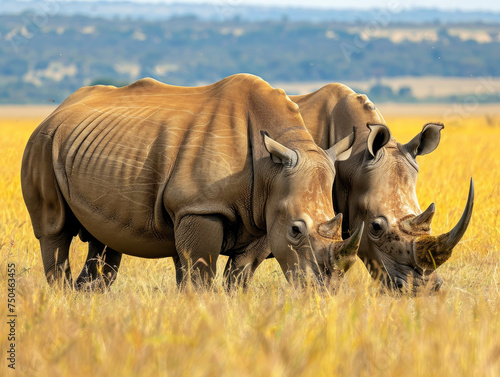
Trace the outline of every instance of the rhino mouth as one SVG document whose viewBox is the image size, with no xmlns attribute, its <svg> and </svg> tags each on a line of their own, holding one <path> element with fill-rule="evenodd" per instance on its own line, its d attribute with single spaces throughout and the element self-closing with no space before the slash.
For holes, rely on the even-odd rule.
<svg viewBox="0 0 500 377">
<path fill-rule="evenodd" d="M 385 290 L 403 293 L 417 293 L 421 291 L 436 292 L 441 288 L 443 281 L 439 275 L 434 270 L 424 270 L 420 267 L 407 264 L 396 263 L 388 257 L 383 255 L 381 263 L 372 260 L 369 264 L 369 272 L 373 279 L 381 283 Z"/>
<path fill-rule="evenodd" d="M 335 291 L 340 282 L 345 274 L 345 271 L 342 271 L 335 268 L 330 268 L 327 263 L 320 262 L 315 258 L 308 258 L 302 256 L 300 261 L 297 261 L 296 265 L 297 269 L 289 269 L 285 274 L 286 278 L 293 286 L 305 288 L 312 285 L 317 287 Z"/>
<path fill-rule="evenodd" d="M 386 276 L 383 282 L 385 287 L 392 291 L 413 293 L 414 294 L 423 291 L 435 292 L 439 291 L 443 283 L 443 281 L 441 277 L 435 273 L 431 273 L 427 275 L 421 274 L 414 270 L 413 273 L 406 274 L 398 272 Z"/>
</svg>

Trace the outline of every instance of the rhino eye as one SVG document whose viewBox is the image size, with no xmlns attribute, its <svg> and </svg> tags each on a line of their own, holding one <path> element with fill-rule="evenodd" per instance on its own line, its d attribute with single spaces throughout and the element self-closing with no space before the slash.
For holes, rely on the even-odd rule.
<svg viewBox="0 0 500 377">
<path fill-rule="evenodd" d="M 370 232 L 372 236 L 377 238 L 381 236 L 387 228 L 387 222 L 385 218 L 384 217 L 381 217 L 374 219 L 375 220 L 371 223 L 371 227 Z"/>
<path fill-rule="evenodd" d="M 291 237 L 297 239 L 301 237 L 306 231 L 306 226 L 304 222 L 302 221 L 294 221 L 292 225 L 289 229 L 289 233 Z"/>
</svg>

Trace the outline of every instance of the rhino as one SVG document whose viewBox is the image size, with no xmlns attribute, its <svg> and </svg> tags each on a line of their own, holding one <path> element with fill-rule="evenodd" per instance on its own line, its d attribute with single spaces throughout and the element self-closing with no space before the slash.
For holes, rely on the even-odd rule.
<svg viewBox="0 0 500 377">
<path fill-rule="evenodd" d="M 431 235 L 431 222 L 435 212 L 434 202 L 423 212 L 420 208 L 416 193 L 417 174 L 419 169 L 416 157 L 433 152 L 440 142 L 440 133 L 444 126 L 439 123 L 429 123 L 423 126 L 422 131 L 406 144 L 399 143 L 391 134 L 381 113 L 366 95 L 356 93 L 344 84 L 331 83 L 310 94 L 289 96 L 298 105 L 306 126 L 317 144 L 325 150 L 355 130 L 355 138 L 350 157 L 336 163 L 336 174 L 333 197 L 335 211 L 343 214 L 343 234 L 347 238 L 360 223 L 367 224 L 357 254 L 365 264 L 372 277 L 382 281 L 388 287 L 398 289 L 410 289 L 415 291 L 424 286 L 437 291 L 443 283 L 442 278 L 434 271 L 451 256 L 453 250 L 467 229 L 472 214 L 474 198 L 474 186 L 471 178 L 468 197 L 464 212 L 455 227 L 447 233 L 436 236 Z M 270 254 L 264 251 L 257 259 L 252 255 L 232 256 L 230 273 L 238 273 L 252 266 L 252 270 Z"/>
<path fill-rule="evenodd" d="M 334 181 L 336 160 L 348 157 L 353 139 L 351 135 L 326 150 L 318 147 L 305 127 L 297 105 L 280 89 L 275 89 L 259 77 L 240 73 L 204 87 L 175 87 L 147 78 L 124 87 L 100 86 L 81 88 L 65 100 L 31 135 L 23 156 L 21 174 L 22 192 L 32 223 L 35 236 L 39 239 L 45 275 L 50 285 L 63 282 L 73 286 L 68 256 L 70 243 L 75 235 L 89 243 L 87 261 L 75 284 L 76 288 L 88 287 L 102 278 L 98 286 L 109 287 L 116 277 L 122 254 L 146 258 L 173 257 L 175 265 L 178 285 L 190 280 L 198 286 L 208 286 L 213 281 L 218 255 L 256 254 L 264 243 L 268 245 L 289 279 L 305 273 L 322 282 L 340 276 L 355 260 L 363 229 L 363 224 L 349 239 L 341 240 L 341 215 L 335 216 L 331 193 Z"/>
</svg>

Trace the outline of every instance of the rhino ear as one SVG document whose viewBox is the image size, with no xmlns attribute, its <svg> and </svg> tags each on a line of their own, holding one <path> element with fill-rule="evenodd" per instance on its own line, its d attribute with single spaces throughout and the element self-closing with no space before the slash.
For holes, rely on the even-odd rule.
<svg viewBox="0 0 500 377">
<path fill-rule="evenodd" d="M 327 150 L 326 151 L 327 155 L 334 161 L 343 161 L 350 157 L 352 151 L 352 147 L 355 137 L 354 130 L 353 128 L 353 132 L 348 136 L 344 138 Z"/>
<path fill-rule="evenodd" d="M 389 141 L 391 137 L 391 133 L 386 125 L 378 124 L 375 125 L 367 124 L 367 126 L 370 130 L 370 134 L 368 136 L 367 142 L 367 146 L 368 150 L 373 157 L 375 157 L 378 151 L 382 149 Z"/>
<path fill-rule="evenodd" d="M 418 155 L 424 155 L 430 153 L 435 150 L 438 145 L 440 141 L 440 132 L 444 127 L 444 125 L 440 123 L 427 123 L 423 128 L 421 132 L 414 137 L 411 141 L 404 145 L 404 147 L 414 158 Z"/>
<path fill-rule="evenodd" d="M 265 131 L 261 131 L 262 136 L 263 134 L 265 148 L 270 154 L 273 162 L 283 164 L 284 166 L 292 168 L 296 166 L 298 161 L 298 156 L 296 152 L 290 149 L 270 138 Z"/>
</svg>

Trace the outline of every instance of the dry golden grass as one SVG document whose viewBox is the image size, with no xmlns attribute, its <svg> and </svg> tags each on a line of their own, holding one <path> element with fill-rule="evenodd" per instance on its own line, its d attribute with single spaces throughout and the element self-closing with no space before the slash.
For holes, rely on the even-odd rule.
<svg viewBox="0 0 500 377">
<path fill-rule="evenodd" d="M 429 297 L 383 294 L 367 275 L 365 268 L 359 260 L 349 272 L 338 295 L 331 295 L 313 290 L 297 291 L 287 285 L 275 261 L 269 260 L 260 268 L 248 291 L 227 294 L 219 287 L 210 292 L 179 292 L 176 287 L 172 260 L 145 260 L 125 256 L 117 281 L 109 292 L 97 294 L 50 289 L 45 281 L 38 242 L 34 237 L 21 194 L 19 177 L 21 156 L 28 137 L 40 119 L 0 119 L 0 193 L 0 313 L 1 375 L 25 376 L 352 376 L 500 376 L 500 274 L 498 270 L 500 241 L 500 164 L 498 148 L 500 128 L 484 117 L 474 117 L 445 128 L 440 146 L 432 155 L 421 157 L 418 190 L 421 207 L 427 207 L 433 200 L 438 208 L 433 224 L 435 233 L 446 231 L 458 220 L 465 204 L 469 178 L 474 177 L 476 196 L 473 218 L 466 234 L 450 260 L 439 269 L 445 283 L 439 294 Z M 16 314 L 16 372 L 7 368 L 7 263 L 16 263 Z M 402 142 L 410 140 L 428 119 L 414 117 L 387 118 L 394 135 Z M 86 253 L 85 245 L 74 241 L 71 252 L 73 275 L 80 271 Z M 226 262 L 220 257 L 220 269 Z"/>
</svg>

